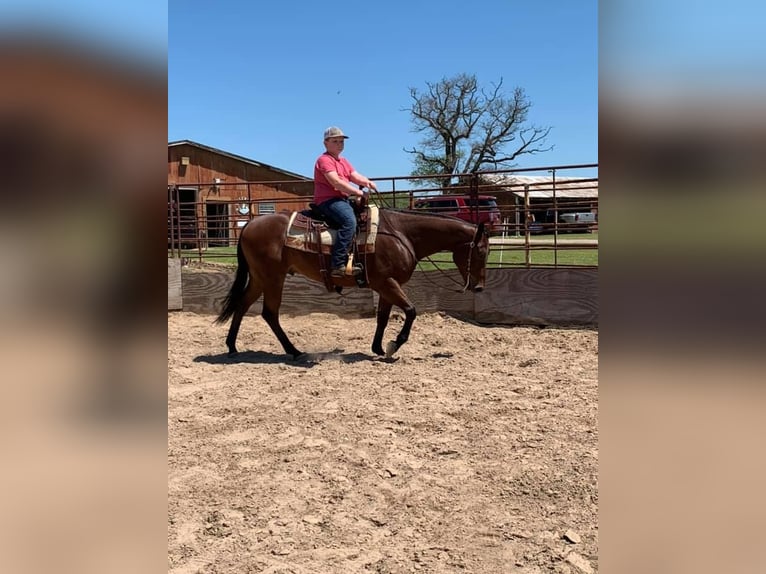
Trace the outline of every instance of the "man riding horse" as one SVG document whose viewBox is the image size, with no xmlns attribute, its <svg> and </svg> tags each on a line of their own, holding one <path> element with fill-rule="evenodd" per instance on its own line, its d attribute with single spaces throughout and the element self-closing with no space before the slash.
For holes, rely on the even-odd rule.
<svg viewBox="0 0 766 574">
<path fill-rule="evenodd" d="M 317 159 L 314 169 L 314 199 L 315 209 L 321 213 L 330 226 L 337 229 L 337 236 L 331 252 L 331 277 L 345 277 L 350 245 L 356 233 L 356 218 L 353 208 L 349 202 L 349 198 L 358 196 L 363 198 L 365 193 L 352 184 L 377 191 L 375 183 L 354 169 L 348 160 L 341 157 L 347 137 L 339 127 L 328 127 L 324 133 L 324 144 L 326 151 Z M 364 270 L 355 263 L 351 268 L 351 276 L 360 275 Z"/>
</svg>

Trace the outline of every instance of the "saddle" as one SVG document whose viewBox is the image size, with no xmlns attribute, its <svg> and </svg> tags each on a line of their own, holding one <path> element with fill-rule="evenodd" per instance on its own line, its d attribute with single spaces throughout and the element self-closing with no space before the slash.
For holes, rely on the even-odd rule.
<svg viewBox="0 0 766 574">
<path fill-rule="evenodd" d="M 330 268 L 329 261 L 332 248 L 337 232 L 332 222 L 327 221 L 312 202 L 307 210 L 293 211 L 289 216 L 286 241 L 286 246 L 298 250 L 318 254 L 320 271 L 328 291 L 340 291 L 330 276 Z M 363 262 L 367 254 L 374 253 L 375 240 L 378 227 L 379 211 L 377 206 L 355 206 L 354 210 L 357 217 L 357 231 L 352 244 L 349 260 L 349 267 L 355 260 Z M 366 278 L 364 274 L 356 279 L 358 286 L 362 287 L 366 286 Z"/>
</svg>

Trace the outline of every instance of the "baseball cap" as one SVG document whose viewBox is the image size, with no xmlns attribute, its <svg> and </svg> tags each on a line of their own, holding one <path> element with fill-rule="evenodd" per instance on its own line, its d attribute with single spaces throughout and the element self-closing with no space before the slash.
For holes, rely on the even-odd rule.
<svg viewBox="0 0 766 574">
<path fill-rule="evenodd" d="M 324 132 L 324 138 L 325 140 L 329 138 L 336 137 L 342 137 L 348 140 L 348 138 L 339 127 L 332 126 L 327 128 Z"/>
</svg>

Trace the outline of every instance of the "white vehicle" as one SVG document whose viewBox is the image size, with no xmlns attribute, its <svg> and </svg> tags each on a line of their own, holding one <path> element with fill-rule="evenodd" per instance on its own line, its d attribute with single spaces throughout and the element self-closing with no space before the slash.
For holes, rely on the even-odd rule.
<svg viewBox="0 0 766 574">
<path fill-rule="evenodd" d="M 559 222 L 566 225 L 567 231 L 583 231 L 592 232 L 598 221 L 597 213 L 591 212 L 576 212 L 574 213 L 565 213 L 559 215 Z"/>
</svg>

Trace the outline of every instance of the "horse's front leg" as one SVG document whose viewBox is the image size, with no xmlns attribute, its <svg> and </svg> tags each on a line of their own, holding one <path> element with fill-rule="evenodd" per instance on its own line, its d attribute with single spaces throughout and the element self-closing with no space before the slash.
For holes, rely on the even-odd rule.
<svg viewBox="0 0 766 574">
<path fill-rule="evenodd" d="M 393 305 L 382 297 L 379 297 L 377 313 L 377 325 L 372 345 L 372 351 L 378 355 L 385 355 L 382 344 L 384 333 L 389 321 L 390 313 Z"/>
<path fill-rule="evenodd" d="M 392 305 L 395 305 L 401 308 L 405 314 L 405 321 L 401 330 L 394 341 L 390 341 L 387 345 L 385 351 L 385 356 L 390 358 L 403 344 L 407 342 L 412 326 L 417 314 L 414 306 L 406 296 L 398 282 L 389 278 L 386 282 L 386 289 L 379 291 L 382 300 L 386 299 L 389 313 Z M 380 322 L 380 309 L 379 307 L 378 319 Z M 388 311 L 386 314 L 386 322 L 388 319 Z M 380 330 L 380 323 L 377 328 Z M 380 335 L 382 339 L 382 330 Z M 378 333 L 376 330 L 376 337 Z"/>
</svg>

